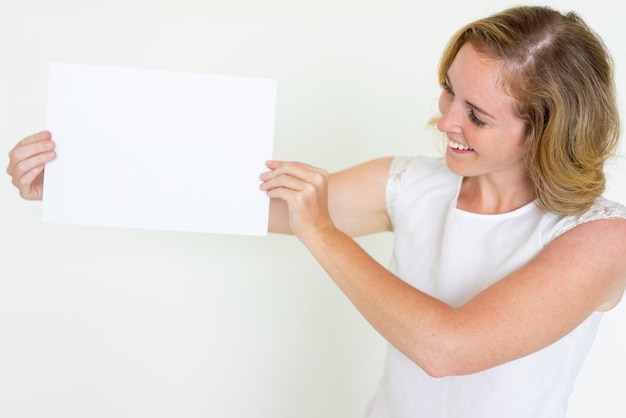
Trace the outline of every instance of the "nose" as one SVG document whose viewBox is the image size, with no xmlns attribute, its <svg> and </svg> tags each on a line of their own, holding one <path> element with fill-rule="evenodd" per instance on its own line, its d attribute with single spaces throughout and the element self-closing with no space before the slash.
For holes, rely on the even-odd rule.
<svg viewBox="0 0 626 418">
<path fill-rule="evenodd" d="M 442 132 L 454 132 L 460 130 L 460 122 L 459 115 L 454 106 L 454 96 L 452 96 L 443 90 L 439 99 L 439 109 L 441 116 L 438 120 L 437 125 L 437 129 Z"/>
</svg>

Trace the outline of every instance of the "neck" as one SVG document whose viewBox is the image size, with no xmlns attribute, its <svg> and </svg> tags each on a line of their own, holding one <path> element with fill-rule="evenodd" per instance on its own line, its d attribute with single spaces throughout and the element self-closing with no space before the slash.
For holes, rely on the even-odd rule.
<svg viewBox="0 0 626 418">
<path fill-rule="evenodd" d="M 484 176 L 477 177 L 465 177 L 463 180 L 457 203 L 457 208 L 469 212 L 484 214 L 500 214 L 513 211 L 529 203 L 533 200 L 531 188 L 529 180 L 525 177 L 517 182 L 496 182 Z"/>
</svg>

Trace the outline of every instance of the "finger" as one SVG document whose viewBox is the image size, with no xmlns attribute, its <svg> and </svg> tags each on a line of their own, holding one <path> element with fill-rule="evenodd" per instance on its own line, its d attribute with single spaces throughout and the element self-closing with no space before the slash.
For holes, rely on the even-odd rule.
<svg viewBox="0 0 626 418">
<path fill-rule="evenodd" d="M 44 165 L 39 165 L 23 173 L 23 175 L 14 177 L 12 182 L 18 189 L 23 197 L 29 194 L 33 187 L 35 181 L 44 171 Z"/>
<path fill-rule="evenodd" d="M 283 175 L 269 181 L 274 185 L 266 192 L 270 198 L 283 200 L 287 205 L 289 213 L 289 224 L 292 232 L 296 235 L 300 236 L 308 231 L 318 230 L 321 225 L 327 225 L 332 224 L 329 217 L 327 203 L 323 191 L 312 184 L 293 177 Z"/>
<path fill-rule="evenodd" d="M 22 146 L 42 141 L 51 140 L 51 132 L 49 131 L 42 131 L 26 137 L 21 140 L 16 146 L 16 148 Z"/>
<path fill-rule="evenodd" d="M 36 167 L 41 166 L 43 170 L 44 165 L 56 158 L 56 153 L 53 151 L 46 151 L 48 152 L 39 153 L 26 159 L 20 160 L 14 159 L 10 160 L 10 162 L 6 170 L 8 175 L 15 177 L 21 177 L 27 172 L 31 170 Z"/>
<path fill-rule="evenodd" d="M 271 171 L 262 174 L 260 178 L 264 181 L 267 181 L 273 178 L 285 175 L 288 175 L 305 181 L 319 186 L 324 182 L 327 175 L 327 171 L 307 164 L 296 162 L 287 162 L 271 161 L 267 163 Z"/>
<path fill-rule="evenodd" d="M 277 188 L 283 187 L 287 189 L 305 191 L 303 190 L 313 191 L 316 189 L 324 189 L 326 178 L 325 170 L 313 169 L 309 166 L 289 164 L 278 168 L 262 175 L 261 178 L 263 182 L 260 189 L 267 191 Z"/>
<path fill-rule="evenodd" d="M 299 195 L 301 191 L 286 187 L 274 187 L 266 191 L 268 197 L 282 200 L 286 202 L 290 208 L 293 206 L 293 202 L 295 202 Z"/>
<path fill-rule="evenodd" d="M 326 206 L 325 189 L 298 178 L 286 175 L 282 175 L 268 181 L 262 188 L 270 198 L 276 198 L 284 200 L 291 209 L 302 210 L 297 208 L 303 208 L 312 209 L 316 207 Z"/>
<path fill-rule="evenodd" d="M 42 141 L 24 145 L 18 148 L 14 148 L 9 154 L 9 163 L 6 170 L 9 175 L 13 175 L 17 171 L 19 166 L 21 166 L 21 171 L 27 171 L 38 165 L 46 163 L 54 159 L 56 155 L 54 151 L 55 145 L 53 141 L 49 140 Z"/>
<path fill-rule="evenodd" d="M 272 190 L 280 188 L 284 188 L 296 191 L 303 190 L 305 189 L 308 183 L 299 178 L 287 174 L 283 174 L 278 176 L 273 177 L 261 184 L 261 189 L 268 192 Z"/>
<path fill-rule="evenodd" d="M 320 168 L 304 163 L 300 162 L 288 161 L 281 161 L 271 160 L 266 162 L 266 166 L 272 170 L 280 170 L 282 169 L 287 170 L 298 169 L 308 171 L 319 172 L 326 171 Z"/>
<path fill-rule="evenodd" d="M 18 160 L 26 158 L 22 154 L 24 147 L 26 150 L 30 149 L 29 145 L 40 143 L 43 148 L 47 147 L 50 149 L 54 148 L 54 144 L 50 144 L 51 138 L 51 133 L 48 131 L 43 131 L 38 133 L 28 136 L 24 138 L 15 145 L 9 152 L 9 156 L 11 160 Z"/>
</svg>

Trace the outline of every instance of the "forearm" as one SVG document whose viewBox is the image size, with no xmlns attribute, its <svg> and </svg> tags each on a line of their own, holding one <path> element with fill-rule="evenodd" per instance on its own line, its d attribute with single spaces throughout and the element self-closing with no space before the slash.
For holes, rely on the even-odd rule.
<svg viewBox="0 0 626 418">
<path fill-rule="evenodd" d="M 390 230 L 384 197 L 384 187 L 387 176 L 389 160 L 380 160 L 357 171 L 364 178 L 368 178 L 366 173 L 372 168 L 377 173 L 369 183 L 376 193 L 362 189 L 362 194 L 355 193 L 350 186 L 359 183 L 355 181 L 343 181 L 344 187 L 335 188 L 331 200 L 346 199 L 340 191 L 347 191 L 351 202 L 365 196 L 366 204 L 358 205 L 357 210 L 341 210 L 351 205 L 347 202 L 329 208 L 327 192 L 328 176 L 326 171 L 299 163 L 269 162 L 268 167 L 272 170 L 260 176 L 264 182 L 261 187 L 271 198 L 275 198 L 272 216 L 287 212 L 290 230 L 301 240 L 355 306 L 382 336 L 430 374 L 437 375 L 464 373 L 467 361 L 465 356 L 470 349 L 463 339 L 468 339 L 468 332 L 458 325 L 463 323 L 459 311 L 415 289 L 388 271 L 368 255 L 347 234 L 358 235 L 363 232 Z M 360 219 L 364 219 L 366 214 L 374 220 L 369 222 L 352 221 L 355 215 Z M 281 223 L 271 223 L 274 232 L 279 232 Z M 474 339 L 474 347 L 483 345 L 481 341 Z M 346 172 L 348 177 L 360 177 Z"/>
<path fill-rule="evenodd" d="M 355 241 L 335 228 L 328 228 L 300 238 L 325 270 L 360 312 L 383 337 L 431 375 L 444 375 L 448 373 L 451 359 L 448 353 L 455 353 L 451 346 L 456 341 L 447 334 L 456 317 L 456 310 L 440 301 L 425 294 L 412 287 L 394 275 L 368 255 Z"/>
</svg>

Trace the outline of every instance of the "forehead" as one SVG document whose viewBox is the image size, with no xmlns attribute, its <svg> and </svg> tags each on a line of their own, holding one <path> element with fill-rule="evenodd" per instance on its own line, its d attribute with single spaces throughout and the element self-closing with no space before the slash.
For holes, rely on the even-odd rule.
<svg viewBox="0 0 626 418">
<path fill-rule="evenodd" d="M 502 79 L 504 66 L 502 61 L 478 52 L 471 43 L 466 43 L 460 49 L 451 64 L 446 75 L 456 95 L 460 95 L 466 100 L 497 113 L 502 113 L 502 110 L 513 111 L 516 101 L 504 87 L 503 78 Z"/>
<path fill-rule="evenodd" d="M 449 78 L 453 75 L 462 80 L 467 79 L 474 79 L 476 83 L 484 84 L 502 89 L 500 85 L 501 79 L 501 71 L 503 66 L 501 61 L 479 52 L 470 43 L 466 43 L 459 49 L 446 74 Z"/>
</svg>

